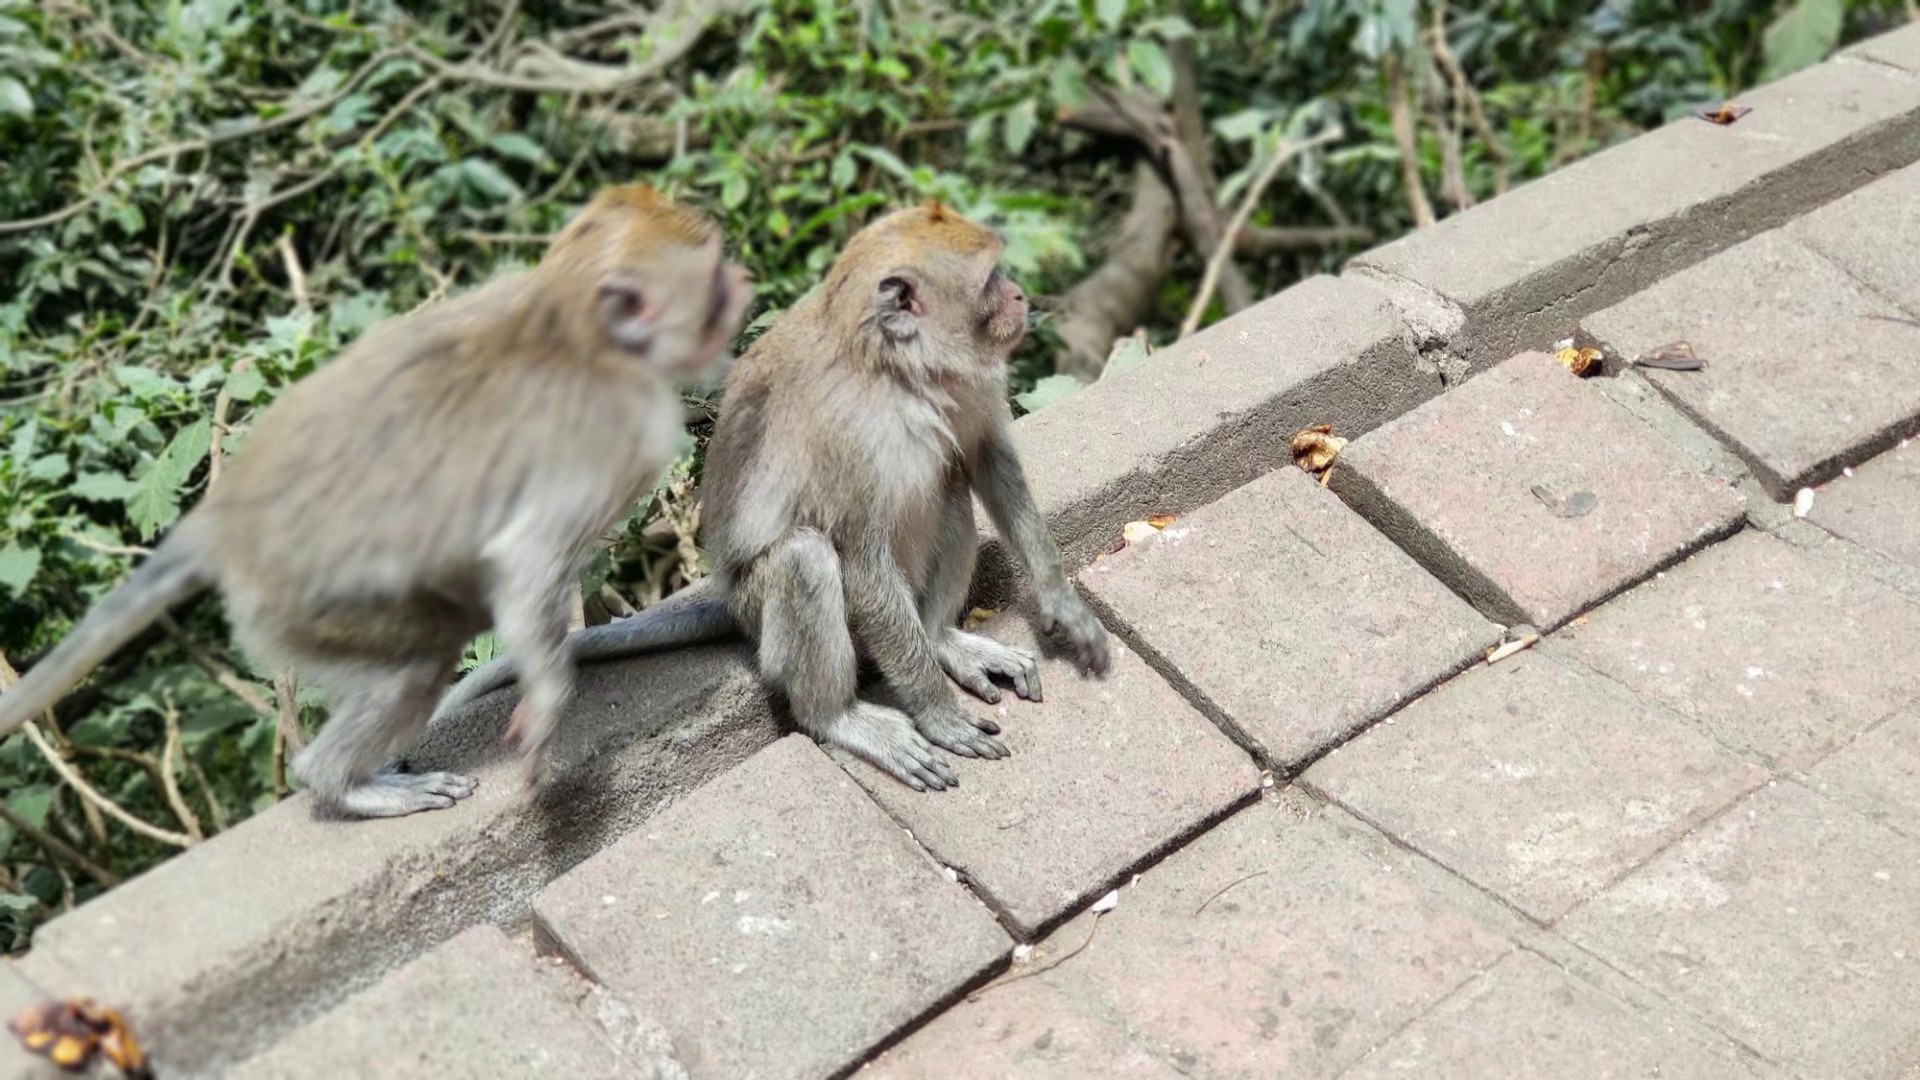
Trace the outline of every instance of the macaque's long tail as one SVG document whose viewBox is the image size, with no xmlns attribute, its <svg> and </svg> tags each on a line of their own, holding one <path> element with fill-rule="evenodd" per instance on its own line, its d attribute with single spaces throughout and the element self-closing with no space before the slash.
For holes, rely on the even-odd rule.
<svg viewBox="0 0 1920 1080">
<path fill-rule="evenodd" d="M 205 556 L 208 547 L 195 537 L 203 530 L 191 516 L 175 529 L 127 579 L 94 607 L 50 653 L 28 670 L 18 683 L 0 696 L 0 737 L 5 737 L 30 719 L 47 711 L 96 667 L 175 604 L 207 588 L 215 580 Z"/>
<path fill-rule="evenodd" d="M 636 615 L 575 632 L 568 637 L 569 656 L 577 664 L 720 640 L 738 631 L 737 624 L 711 577 L 693 584 Z M 468 673 L 445 694 L 435 712 L 436 719 L 516 680 L 511 657 L 497 656 Z"/>
</svg>

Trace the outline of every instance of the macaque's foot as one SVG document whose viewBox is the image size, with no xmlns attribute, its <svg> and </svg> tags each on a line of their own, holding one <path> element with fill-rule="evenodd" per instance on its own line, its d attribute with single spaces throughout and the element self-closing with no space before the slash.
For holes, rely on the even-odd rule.
<svg viewBox="0 0 1920 1080">
<path fill-rule="evenodd" d="M 915 717 L 914 723 L 917 730 L 935 745 L 961 756 L 999 760 L 1010 755 L 1006 747 L 991 736 L 1000 730 L 997 724 L 957 705 L 942 705 Z"/>
<path fill-rule="evenodd" d="M 944 670 L 961 686 L 988 703 L 997 704 L 1001 699 L 1001 691 L 993 680 L 996 676 L 1008 680 L 1017 696 L 1032 701 L 1042 700 L 1041 679 L 1036 658 L 1026 650 L 1002 644 L 989 638 L 949 628 L 939 642 L 939 660 Z"/>
<path fill-rule="evenodd" d="M 814 733 L 819 740 L 845 749 L 918 791 L 939 791 L 958 785 L 958 779 L 950 767 L 919 732 L 906 714 L 894 709 L 866 703 L 857 703 L 849 711 L 835 718 Z"/>
<path fill-rule="evenodd" d="M 457 800 L 470 796 L 477 787 L 477 781 L 471 777 L 447 772 L 377 774 L 360 786 L 349 789 L 330 801 L 331 807 L 343 816 L 367 819 L 397 817 L 428 810 L 451 808 Z"/>
</svg>

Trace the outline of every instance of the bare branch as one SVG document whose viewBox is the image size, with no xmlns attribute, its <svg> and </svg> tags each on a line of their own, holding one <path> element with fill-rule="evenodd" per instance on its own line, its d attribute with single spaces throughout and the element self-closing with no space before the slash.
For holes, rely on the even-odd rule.
<svg viewBox="0 0 1920 1080">
<path fill-rule="evenodd" d="M 89 859 L 77 849 L 30 822 L 15 811 L 4 801 L 0 801 L 0 821 L 4 821 L 17 833 L 39 846 L 54 858 L 68 863 L 104 887 L 112 887 L 119 882 L 117 875 Z"/>
<path fill-rule="evenodd" d="M 1384 58 L 1382 67 L 1386 85 L 1392 131 L 1400 156 L 1402 182 L 1411 215 L 1416 229 L 1432 226 L 1436 220 L 1431 204 L 1424 190 L 1420 174 L 1417 141 L 1410 84 L 1406 78 L 1401 57 L 1396 53 L 1390 53 Z"/>
<path fill-rule="evenodd" d="M 1226 227 L 1226 235 L 1237 236 L 1264 192 L 1287 162 L 1299 154 L 1345 137 L 1339 125 L 1334 125 L 1298 144 L 1283 142 L 1278 146 L 1272 158 L 1250 184 L 1239 207 Z M 1179 337 L 1185 338 L 1197 328 L 1221 275 L 1221 270 L 1230 260 L 1232 245 L 1222 243 L 1209 260 L 1192 305 L 1180 328 Z"/>
<path fill-rule="evenodd" d="M 110 817 L 138 834 L 168 845 L 183 848 L 192 847 L 198 841 L 189 835 L 160 828 L 134 815 L 93 787 L 52 747 L 36 722 L 29 721 L 21 730 L 63 782 L 83 798 L 91 801 Z"/>
<path fill-rule="evenodd" d="M 1171 265 L 1170 242 L 1178 225 L 1178 210 L 1174 196 L 1150 161 L 1143 156 L 1135 165 L 1132 202 L 1105 253 L 1104 261 L 1062 296 L 1052 324 L 1067 348 L 1056 361 L 1057 371 L 1091 381 L 1104 367 L 1112 342 L 1140 322 Z"/>
<path fill-rule="evenodd" d="M 1359 226 L 1291 227 L 1264 227 L 1248 225 L 1241 228 L 1234 236 L 1235 249 L 1238 254 L 1257 257 L 1287 252 L 1312 251 L 1348 244 L 1364 243 L 1372 239 L 1372 230 Z"/>
</svg>

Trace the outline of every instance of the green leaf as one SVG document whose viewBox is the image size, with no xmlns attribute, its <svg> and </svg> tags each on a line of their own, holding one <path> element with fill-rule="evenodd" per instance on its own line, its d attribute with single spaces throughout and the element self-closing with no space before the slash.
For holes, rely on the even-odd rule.
<svg viewBox="0 0 1920 1080">
<path fill-rule="evenodd" d="M 1798 0 L 1771 23 L 1765 31 L 1762 44 L 1765 61 L 1763 79 L 1771 80 L 1816 63 L 1825 58 L 1837 44 L 1841 31 L 1845 6 L 1844 0 Z"/>
<path fill-rule="evenodd" d="M 390 311 L 384 296 L 369 292 L 362 292 L 331 306 L 329 316 L 332 327 L 343 336 L 354 336 L 388 316 Z"/>
<path fill-rule="evenodd" d="M 177 383 L 167 376 L 142 367 L 131 365 L 124 365 L 113 368 L 114 378 L 128 391 L 143 402 L 178 389 Z"/>
<path fill-rule="evenodd" d="M 257 367 L 250 367 L 230 374 L 225 381 L 225 388 L 232 399 L 244 402 L 253 402 L 266 389 L 266 380 Z"/>
<path fill-rule="evenodd" d="M 1015 399 L 1026 412 L 1035 412 L 1081 389 L 1083 384 L 1071 375 L 1055 374 L 1040 379 L 1031 390 L 1016 395 Z"/>
<path fill-rule="evenodd" d="M 835 189 L 844 190 L 851 187 L 856 178 L 857 167 L 850 152 L 843 151 L 836 156 L 830 169 L 829 178 L 830 182 Z"/>
<path fill-rule="evenodd" d="M 137 481 L 137 490 L 127 502 L 128 513 L 143 539 L 150 539 L 179 516 L 178 492 L 195 467 L 205 458 L 210 446 L 211 426 L 209 420 L 203 419 L 180 431 Z"/>
<path fill-rule="evenodd" d="M 42 559 L 41 552 L 36 548 L 28 548 L 15 541 L 0 549 L 0 586 L 15 596 L 22 595 L 37 573 Z"/>
<path fill-rule="evenodd" d="M 1143 338 L 1136 336 L 1129 336 L 1119 341 L 1110 355 L 1101 374 L 1102 378 L 1119 373 L 1148 359 L 1151 354 L 1151 349 Z"/>
<path fill-rule="evenodd" d="M 36 458 L 29 466 L 27 472 L 30 477 L 37 480 L 48 481 L 57 480 L 67 475 L 71 464 L 64 453 L 54 452 Z"/>
<path fill-rule="evenodd" d="M 1011 155 L 1019 156 L 1026 150 L 1037 124 L 1037 100 L 1029 98 L 1007 112 L 1005 125 L 1003 129 L 1004 144 Z"/>
<path fill-rule="evenodd" d="M 1166 41 L 1179 41 L 1197 37 L 1197 31 L 1189 21 L 1181 16 L 1174 15 L 1157 17 L 1142 24 L 1137 28 L 1139 33 L 1154 35 Z"/>
<path fill-rule="evenodd" d="M 497 201 L 511 201 L 519 198 L 522 193 L 518 185 L 495 165 L 483 159 L 471 158 L 462 162 L 460 166 L 461 176 L 474 188 L 482 194 Z"/>
<path fill-rule="evenodd" d="M 546 151 L 531 139 L 522 134 L 509 132 L 495 135 L 488 140 L 488 148 L 505 157 L 538 166 L 547 159 Z"/>
<path fill-rule="evenodd" d="M 1147 86 L 1163 99 L 1170 97 L 1173 89 L 1173 70 L 1171 62 L 1163 47 L 1156 42 L 1144 39 L 1136 39 L 1128 43 L 1126 54 L 1132 70 Z"/>
<path fill-rule="evenodd" d="M 1128 5 L 1127 0 L 1096 0 L 1096 15 L 1100 23 L 1109 31 L 1117 29 L 1126 16 Z"/>
<path fill-rule="evenodd" d="M 1054 104 L 1061 109 L 1074 109 L 1084 104 L 1090 96 L 1085 81 L 1083 72 L 1079 65 L 1064 57 L 1053 63 L 1049 78 L 1049 94 Z"/>
<path fill-rule="evenodd" d="M 122 502 L 131 497 L 139 490 L 139 486 L 124 476 L 112 473 L 88 473 L 80 476 L 68 489 L 69 493 L 79 498 L 103 502 Z"/>
<path fill-rule="evenodd" d="M 1270 109 L 1250 108 L 1233 113 L 1214 122 L 1213 129 L 1222 138 L 1230 142 L 1242 142 L 1253 138 L 1266 128 L 1272 117 Z"/>
<path fill-rule="evenodd" d="M 17 79 L 0 75 L 0 114 L 9 114 L 23 116 L 31 116 L 34 111 L 33 98 L 27 87 Z"/>
<path fill-rule="evenodd" d="M 736 209 L 743 204 L 749 193 L 747 178 L 743 174 L 735 173 L 728 176 L 723 183 L 721 197 L 723 205 L 729 210 Z"/>
</svg>

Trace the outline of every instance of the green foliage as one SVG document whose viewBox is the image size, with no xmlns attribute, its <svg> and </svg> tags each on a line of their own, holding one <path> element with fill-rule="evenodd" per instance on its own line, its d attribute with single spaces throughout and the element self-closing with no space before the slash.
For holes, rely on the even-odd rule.
<svg viewBox="0 0 1920 1080">
<path fill-rule="evenodd" d="M 812 285 L 848 236 L 883 206 L 936 196 L 1002 230 L 1010 268 L 1045 305 L 1097 262 L 1128 199 L 1134 146 L 1072 129 L 1060 119 L 1109 86 L 1174 97 L 1189 55 L 1195 101 L 1212 138 L 1218 202 L 1234 203 L 1281 136 L 1337 118 L 1348 140 L 1301 162 L 1267 192 L 1255 226 L 1359 225 L 1385 240 L 1410 225 L 1385 94 L 1387 65 L 1428 72 L 1434 6 L 1418 0 L 1042 0 L 826 4 L 763 0 L 614 7 L 542 4 L 404 5 L 395 0 L 103 0 L 91 5 L 0 1 L 0 653 L 18 663 L 40 656 L 205 491 L 260 409 L 379 320 L 532 262 L 568 213 L 601 185 L 643 177 L 709 209 L 753 273 L 762 299 L 749 338 Z M 1429 125 L 1411 148 L 1429 192 L 1453 185 L 1474 200 L 1772 73 L 1788 71 L 1898 17 L 1901 0 L 1799 0 L 1786 10 L 1763 0 L 1492 0 L 1451 11 L 1444 34 L 1487 113 L 1489 132 L 1462 131 L 1457 163 Z M 98 790 L 164 831 L 213 830 L 275 800 L 272 719 L 248 703 L 274 700 L 270 674 L 232 643 L 215 604 L 204 604 L 144 639 L 59 710 L 53 737 Z M 98 818 L 23 738 L 0 742 L 0 948 L 17 947 L 35 921 L 101 888 L 101 877 L 19 833 L 10 820 L 47 833 L 111 876 L 138 872 L 173 849 Z M 698 559 L 681 540 L 699 457 L 695 441 L 658 490 L 620 526 L 583 584 L 648 602 L 685 578 Z M 1145 320 L 1148 334 L 1117 352 L 1113 369 L 1148 359 L 1190 304 L 1201 267 L 1183 252 Z M 1056 343 L 1044 324 L 1016 360 L 1018 405 L 1037 410 L 1079 384 L 1051 370 Z M 1256 291 L 1272 291 L 1352 253 L 1339 245 L 1240 260 Z M 296 703 L 310 725 L 320 710 L 305 692 Z M 1439 75 L 1418 81 L 1422 101 L 1440 91 Z M 172 800 L 158 780 L 171 771 L 184 798 Z"/>
<path fill-rule="evenodd" d="M 1765 64 L 1764 79 L 1776 78 L 1817 62 L 1831 51 L 1839 39 L 1845 14 L 1845 0 L 1797 0 L 1769 25 L 1763 37 Z"/>
</svg>

